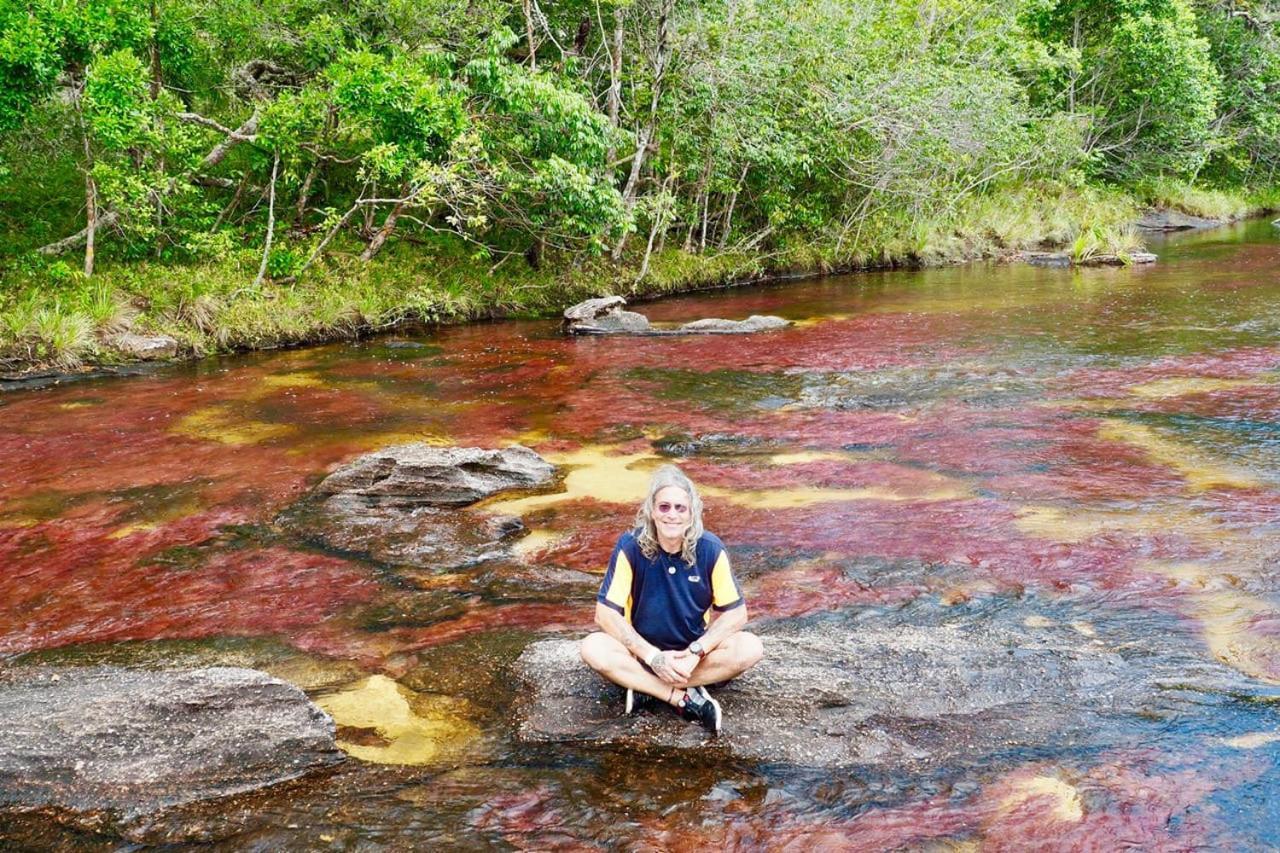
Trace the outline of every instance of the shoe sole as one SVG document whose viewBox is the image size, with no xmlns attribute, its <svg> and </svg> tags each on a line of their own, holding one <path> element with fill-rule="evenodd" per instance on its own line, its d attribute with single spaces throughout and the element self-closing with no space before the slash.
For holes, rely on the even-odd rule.
<svg viewBox="0 0 1280 853">
<path fill-rule="evenodd" d="M 714 734 L 719 734 L 721 730 L 722 718 L 722 710 L 720 704 L 704 690 L 703 695 L 706 701 L 710 703 L 714 711 L 714 726 L 711 730 Z"/>
</svg>

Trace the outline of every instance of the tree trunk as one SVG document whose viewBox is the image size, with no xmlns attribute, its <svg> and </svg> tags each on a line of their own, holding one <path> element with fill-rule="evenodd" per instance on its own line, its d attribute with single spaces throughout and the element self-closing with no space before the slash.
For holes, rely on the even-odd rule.
<svg viewBox="0 0 1280 853">
<path fill-rule="evenodd" d="M 276 185 L 280 158 L 278 151 L 274 157 L 269 196 L 268 228 L 260 267 L 253 283 L 254 288 L 259 287 L 264 279 L 270 255 L 273 239 L 275 221 L 274 210 Z"/>
<path fill-rule="evenodd" d="M 718 249 L 724 249 L 727 244 L 731 231 L 734 211 L 737 199 L 748 170 L 748 166 L 744 165 L 741 175 L 732 192 L 725 217 L 720 238 L 718 245 Z"/>
<path fill-rule="evenodd" d="M 532 0 L 523 0 L 523 10 L 526 27 L 526 33 L 529 58 L 529 66 L 531 71 L 536 71 L 536 55 L 534 35 L 534 27 L 532 5 Z"/>
<path fill-rule="evenodd" d="M 91 277 L 94 271 L 96 231 L 98 223 L 96 185 L 92 172 L 92 156 L 88 136 L 82 133 L 86 164 L 85 180 L 86 184 L 86 215 L 87 221 L 85 242 L 84 273 L 85 277 Z"/>
<path fill-rule="evenodd" d="M 675 176 L 674 170 L 664 181 L 660 190 L 660 197 L 663 201 L 663 207 L 655 211 L 654 219 L 650 231 L 640 270 L 635 281 L 639 283 L 647 274 L 656 236 L 660 231 L 665 230 L 666 221 L 668 212 L 666 206 L 670 186 Z"/>
<path fill-rule="evenodd" d="M 362 261 L 370 261 L 378 254 L 391 234 L 395 229 L 398 219 L 402 213 L 409 199 L 410 187 L 406 184 L 401 190 L 402 199 L 396 202 L 384 220 L 383 224 L 373 236 L 361 256 Z"/>
<path fill-rule="evenodd" d="M 637 134 L 637 143 L 632 166 L 623 193 L 624 207 L 629 217 L 634 209 L 637 189 L 647 149 L 655 132 L 664 76 L 670 56 L 670 19 L 675 0 L 663 0 L 657 26 L 657 39 L 653 57 L 654 79 L 647 124 Z M 615 261 L 620 259 L 624 250 L 627 237 L 625 231 L 613 248 L 612 257 Z"/>
<path fill-rule="evenodd" d="M 620 7 L 615 7 L 614 14 L 613 46 L 610 57 L 610 85 L 607 95 L 607 113 L 611 127 L 616 129 L 619 125 L 619 120 L 621 93 L 621 76 L 623 60 L 624 32 L 624 10 Z M 605 162 L 612 164 L 617 153 L 611 139 Z"/>
</svg>

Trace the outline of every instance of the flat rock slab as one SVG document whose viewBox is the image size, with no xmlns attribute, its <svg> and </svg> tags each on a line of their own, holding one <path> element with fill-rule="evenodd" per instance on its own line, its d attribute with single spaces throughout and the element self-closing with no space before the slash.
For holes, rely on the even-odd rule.
<svg viewBox="0 0 1280 853">
<path fill-rule="evenodd" d="M 1194 216 L 1175 210 L 1153 210 L 1146 211 L 1136 222 L 1137 228 L 1148 231 L 1161 232 L 1212 228 L 1225 224 L 1222 220 Z"/>
<path fill-rule="evenodd" d="M 565 332 L 577 335 L 614 335 L 618 334 L 656 336 L 695 334 L 745 334 L 782 328 L 790 325 L 790 321 L 774 316 L 754 315 L 744 320 L 730 320 L 715 318 L 700 319 L 672 327 L 654 327 L 644 315 L 623 309 L 626 300 L 618 296 L 611 296 L 586 300 L 565 310 L 563 314 Z"/>
<path fill-rule="evenodd" d="M 556 468 L 531 450 L 518 445 L 499 450 L 479 448 L 445 448 L 417 443 L 390 447 L 364 455 L 334 471 L 311 494 L 280 515 L 279 522 L 308 540 L 332 548 L 368 555 L 379 561 L 440 570 L 458 568 L 510 555 L 510 545 L 525 531 L 520 518 L 486 512 L 470 505 L 503 492 L 537 490 L 556 482 Z"/>
<path fill-rule="evenodd" d="M 743 758 L 825 768 L 876 766 L 895 768 L 945 765 L 984 760 L 1009 749 L 1060 750 L 1115 743 L 1127 725 L 1182 711 L 1189 701 L 1181 688 L 1194 681 L 1202 691 L 1207 683 L 1239 690 L 1239 676 L 1211 662 L 1174 658 L 1161 662 L 1113 649 L 1068 629 L 1034 631 L 980 617 L 920 627 L 873 620 L 838 625 L 818 619 L 769 624 L 760 629 L 767 656 L 755 669 L 713 693 L 723 705 L 726 726 L 716 744 Z M 515 672 L 525 685 L 517 712 L 520 739 L 595 744 L 639 743 L 670 747 L 695 747 L 707 742 L 707 734 L 663 708 L 636 716 L 622 717 L 622 691 L 585 669 L 573 641 L 547 640 L 530 645 L 515 663 Z M 1165 677 L 1178 683 L 1166 690 Z"/>
<path fill-rule="evenodd" d="M 50 811 L 79 818 L 87 826 L 129 821 L 176 806 L 264 788 L 340 761 L 333 721 L 294 686 L 253 669 L 223 667 L 178 671 L 131 670 L 114 667 L 56 668 L 18 668 L 0 674 L 0 808 Z"/>
<path fill-rule="evenodd" d="M 177 339 L 164 335 L 140 335 L 132 333 L 125 333 L 111 339 L 109 343 L 124 355 L 144 360 L 171 359 L 176 355 L 178 347 Z"/>
</svg>

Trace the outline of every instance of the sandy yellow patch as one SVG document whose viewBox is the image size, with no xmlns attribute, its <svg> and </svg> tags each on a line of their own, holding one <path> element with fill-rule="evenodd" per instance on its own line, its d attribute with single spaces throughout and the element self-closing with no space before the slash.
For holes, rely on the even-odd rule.
<svg viewBox="0 0 1280 853">
<path fill-rule="evenodd" d="M 1204 491 L 1216 488 L 1255 488 L 1263 485 L 1246 470 L 1214 458 L 1186 444 L 1163 437 L 1150 427 L 1118 420 L 1107 420 L 1098 433 L 1103 439 L 1123 443 L 1141 449 L 1155 462 L 1168 467 L 1183 476 L 1193 491 Z"/>
<path fill-rule="evenodd" d="M 256 444 L 285 437 L 295 432 L 296 427 L 288 424 L 270 423 L 245 419 L 235 413 L 230 406 L 218 405 L 193 411 L 171 427 L 170 432 L 179 435 L 231 445 L 245 445 Z"/>
<path fill-rule="evenodd" d="M 1053 627 L 1057 624 L 1055 621 L 1039 615 L 1032 615 L 1025 618 L 1023 621 L 1024 626 L 1031 628 L 1036 628 L 1040 629 Z"/>
<path fill-rule="evenodd" d="M 1070 627 L 1078 633 L 1086 637 L 1092 638 L 1097 636 L 1097 631 L 1093 626 L 1086 622 L 1081 621 L 1071 622 Z"/>
<path fill-rule="evenodd" d="M 1150 399 L 1173 398 L 1192 395 L 1257 386 L 1261 384 L 1265 384 L 1266 380 L 1256 378 L 1248 379 L 1228 379 L 1197 377 L 1172 377 L 1132 386 L 1127 390 L 1135 396 Z"/>
<path fill-rule="evenodd" d="M 369 743 L 357 743 L 343 739 L 340 728 L 338 746 L 354 757 L 371 763 L 413 765 L 430 764 L 450 757 L 478 737 L 478 728 L 464 718 L 469 703 L 456 698 L 415 693 L 383 675 L 374 675 L 355 683 L 343 691 L 316 699 L 316 703 L 333 717 L 339 727 L 370 732 Z"/>
<path fill-rule="evenodd" d="M 1252 628 L 1251 622 L 1259 617 L 1273 617 L 1277 610 L 1276 605 L 1267 599 L 1250 593 L 1241 588 L 1239 576 L 1253 571 L 1248 565 L 1236 564 L 1226 567 L 1199 562 L 1165 563 L 1149 561 L 1141 565 L 1142 570 L 1164 575 L 1188 590 L 1188 607 L 1190 615 L 1200 623 L 1207 647 L 1216 659 L 1246 675 L 1271 684 L 1280 684 L 1280 675 L 1274 671 L 1273 661 L 1280 660 L 1280 639 L 1262 634 Z"/>
<path fill-rule="evenodd" d="M 1066 822 L 1079 822 L 1084 816 L 1082 801 L 1079 792 L 1074 786 L 1055 776 L 1039 775 L 1018 783 L 1014 790 L 1001 800 L 999 808 L 1001 813 L 1008 813 L 1018 808 L 1029 799 L 1044 797 L 1052 798 L 1054 802 L 1050 817 L 1056 820 Z"/>
<path fill-rule="evenodd" d="M 515 555 L 522 560 L 555 545 L 563 539 L 563 535 L 540 529 L 535 529 L 518 541 L 513 548 Z"/>
<path fill-rule="evenodd" d="M 667 461 L 653 454 L 614 454 L 608 446 L 589 446 L 568 452 L 546 452 L 541 455 L 554 465 L 567 470 L 563 491 L 558 493 L 495 501 L 484 505 L 486 509 L 494 512 L 522 515 L 533 510 L 569 501 L 589 498 L 605 502 L 627 504 L 638 503 L 646 493 L 652 472 Z"/>
<path fill-rule="evenodd" d="M 1224 739 L 1223 744 L 1231 748 L 1244 749 L 1256 749 L 1280 741 L 1280 732 L 1257 732 Z"/>
<path fill-rule="evenodd" d="M 97 404 L 85 401 L 72 401 L 59 404 L 57 408 L 67 411 L 90 407 Z"/>
<path fill-rule="evenodd" d="M 269 391 L 283 388 L 306 387 L 322 387 L 326 384 L 323 379 L 311 373 L 303 372 L 292 372 L 294 373 L 276 374 L 264 376 L 259 386 Z"/>
</svg>

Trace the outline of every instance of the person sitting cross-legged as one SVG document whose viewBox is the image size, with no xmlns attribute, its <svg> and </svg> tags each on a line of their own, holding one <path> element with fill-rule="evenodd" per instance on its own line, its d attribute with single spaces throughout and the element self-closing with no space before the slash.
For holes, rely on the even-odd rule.
<svg viewBox="0 0 1280 853">
<path fill-rule="evenodd" d="M 701 500 L 692 482 L 676 466 L 666 465 L 654 474 L 647 494 L 637 514 L 635 527 L 621 536 L 613 552 L 597 598 L 595 621 L 601 629 L 582 640 L 579 651 L 584 662 L 607 680 L 626 688 L 626 712 L 632 713 L 639 693 L 663 701 L 714 733 L 721 730 L 722 710 L 704 687 L 732 679 L 756 664 L 764 656 L 760 638 L 742 629 L 747 621 L 747 608 L 721 540 L 703 528 Z"/>
</svg>

